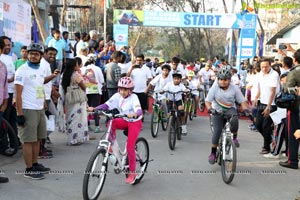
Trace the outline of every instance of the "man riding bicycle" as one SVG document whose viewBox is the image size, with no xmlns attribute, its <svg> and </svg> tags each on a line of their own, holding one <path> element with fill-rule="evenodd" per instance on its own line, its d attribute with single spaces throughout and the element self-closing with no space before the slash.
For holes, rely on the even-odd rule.
<svg viewBox="0 0 300 200">
<path fill-rule="evenodd" d="M 230 121 L 231 125 L 231 131 L 233 134 L 233 140 L 236 146 L 239 147 L 239 143 L 237 139 L 237 133 L 239 124 L 238 123 L 238 118 L 237 113 L 236 102 L 241 105 L 242 109 L 247 115 L 250 113 L 247 107 L 247 102 L 241 92 L 239 88 L 229 82 L 231 82 L 231 70 L 229 66 L 224 66 L 218 71 L 217 76 L 217 84 L 214 84 L 208 93 L 205 103 L 208 110 L 212 115 L 213 130 L 211 154 L 209 156 L 209 163 L 214 165 L 216 158 L 216 153 L 219 140 L 220 136 L 221 136 L 222 130 L 226 122 L 226 120 L 223 115 L 218 113 L 223 113 L 226 115 L 233 115 Z"/>
</svg>

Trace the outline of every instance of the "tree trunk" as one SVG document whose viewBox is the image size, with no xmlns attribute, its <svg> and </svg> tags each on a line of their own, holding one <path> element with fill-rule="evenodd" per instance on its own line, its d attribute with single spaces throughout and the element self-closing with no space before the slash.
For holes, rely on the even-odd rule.
<svg viewBox="0 0 300 200">
<path fill-rule="evenodd" d="M 63 26 L 65 25 L 65 19 L 67 8 L 67 0 L 63 0 L 63 6 L 61 12 L 60 21 L 60 25 Z"/>
<path fill-rule="evenodd" d="M 39 31 L 40 34 L 43 42 L 43 44 L 46 40 L 47 35 L 48 35 L 46 30 L 44 26 L 45 22 L 44 23 L 42 19 L 41 19 L 37 4 L 37 2 L 32 0 L 29 1 L 34 14 L 36 19 L 37 24 Z"/>
</svg>

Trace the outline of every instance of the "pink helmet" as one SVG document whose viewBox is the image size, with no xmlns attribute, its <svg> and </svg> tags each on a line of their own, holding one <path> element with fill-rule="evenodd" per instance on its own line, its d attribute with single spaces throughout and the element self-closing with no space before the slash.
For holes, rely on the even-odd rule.
<svg viewBox="0 0 300 200">
<path fill-rule="evenodd" d="M 133 82 L 132 78 L 128 77 L 123 77 L 119 79 L 118 83 L 118 87 L 120 88 L 124 88 L 133 89 L 134 87 L 134 80 Z"/>
</svg>

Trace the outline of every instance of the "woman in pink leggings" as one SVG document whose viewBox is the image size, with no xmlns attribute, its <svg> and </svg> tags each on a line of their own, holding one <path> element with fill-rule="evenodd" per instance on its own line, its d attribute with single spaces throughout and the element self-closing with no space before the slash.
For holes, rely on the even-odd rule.
<svg viewBox="0 0 300 200">
<path fill-rule="evenodd" d="M 116 129 L 124 130 L 128 129 L 128 133 L 127 148 L 129 163 L 129 173 L 126 179 L 126 183 L 133 184 L 135 180 L 136 176 L 135 169 L 136 171 L 136 161 L 135 144 L 138 137 L 140 133 L 142 126 L 142 109 L 137 95 L 133 94 L 132 91 L 134 87 L 134 81 L 129 77 L 122 77 L 118 83 L 118 93 L 114 94 L 107 102 L 96 107 L 94 110 L 108 110 L 117 109 L 122 114 L 126 114 L 129 118 L 118 118 L 113 120 L 112 127 L 112 131 L 113 137 L 111 138 L 116 138 Z M 114 141 L 111 141 L 113 145 Z"/>
</svg>

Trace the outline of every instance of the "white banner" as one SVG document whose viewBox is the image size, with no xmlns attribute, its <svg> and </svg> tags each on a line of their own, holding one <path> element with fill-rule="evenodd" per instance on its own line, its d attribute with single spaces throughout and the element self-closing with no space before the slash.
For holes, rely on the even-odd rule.
<svg viewBox="0 0 300 200">
<path fill-rule="evenodd" d="M 31 18 L 31 8 L 30 4 L 25 2 L 26 1 L 13 1 L 7 2 L 7 1 L 3 3 L 3 23 L 4 21 L 3 29 L 4 35 L 5 35 L 11 38 L 13 42 L 20 42 L 25 45 L 27 45 L 31 43 L 31 25 L 32 27 Z"/>
</svg>

